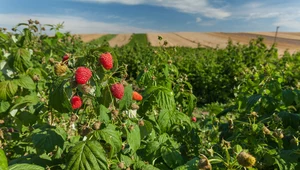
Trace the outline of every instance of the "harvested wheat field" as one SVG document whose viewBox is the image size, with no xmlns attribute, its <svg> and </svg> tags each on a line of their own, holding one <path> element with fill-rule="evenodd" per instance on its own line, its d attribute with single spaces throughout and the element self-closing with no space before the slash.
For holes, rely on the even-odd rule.
<svg viewBox="0 0 300 170">
<path fill-rule="evenodd" d="M 127 44 L 130 40 L 132 34 L 119 34 L 113 38 L 109 41 L 110 46 L 114 47 L 117 46 L 119 47 Z"/>
<path fill-rule="evenodd" d="M 196 48 L 199 44 L 203 47 L 221 48 L 225 48 L 227 44 L 229 39 L 230 39 L 234 42 L 232 43 L 248 44 L 251 39 L 255 39 L 259 36 L 264 37 L 264 43 L 269 47 L 274 43 L 275 32 L 258 32 L 236 33 L 232 33 L 210 32 L 205 33 L 195 32 L 174 32 L 172 33 L 147 33 L 147 38 L 151 45 L 155 46 L 159 46 L 163 44 L 164 40 L 168 42 L 167 46 L 174 46 L 189 47 Z M 279 32 L 277 36 L 276 42 L 278 50 L 279 55 L 283 55 L 284 51 L 287 50 L 292 53 L 300 51 L 300 33 Z M 117 46 L 119 47 L 127 44 L 130 40 L 132 34 L 119 34 L 108 42 L 113 47 Z M 86 42 L 99 38 L 106 34 L 81 34 L 83 41 Z M 158 41 L 158 36 L 163 36 L 163 41 Z"/>
<path fill-rule="evenodd" d="M 194 42 L 186 38 L 176 34 L 177 33 L 148 33 L 147 36 L 148 41 L 150 42 L 152 46 L 159 46 L 163 44 L 163 43 L 165 39 L 168 43 L 167 46 L 174 46 L 191 47 L 197 47 L 198 45 L 198 43 L 196 42 Z M 158 38 L 158 36 L 162 36 L 163 37 L 163 41 L 159 41 Z"/>
<path fill-rule="evenodd" d="M 147 33 L 148 41 L 154 46 L 160 46 L 158 39 L 157 41 L 157 36 L 160 35 L 169 42 L 168 46 L 180 46 L 197 47 L 199 42 L 202 47 L 210 47 L 214 48 L 217 47 L 221 48 L 225 48 L 230 38 L 234 43 L 247 44 L 251 39 L 255 39 L 259 36 L 263 37 L 265 42 L 269 47 L 273 44 L 274 40 L 275 33 L 270 33 L 272 32 L 266 33 L 216 33 L 210 32 L 212 33 L 187 32 L 179 32 L 175 33 Z M 295 51 L 300 51 L 300 33 L 278 33 L 276 41 L 279 55 L 283 55 L 284 51 L 287 49 L 292 53 L 297 52 Z"/>
<path fill-rule="evenodd" d="M 93 40 L 97 39 L 106 34 L 79 34 L 79 35 L 84 42 L 89 42 Z"/>
</svg>

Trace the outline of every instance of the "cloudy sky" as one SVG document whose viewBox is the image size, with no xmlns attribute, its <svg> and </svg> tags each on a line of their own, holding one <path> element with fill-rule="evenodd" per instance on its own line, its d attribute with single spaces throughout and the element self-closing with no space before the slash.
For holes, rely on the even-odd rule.
<svg viewBox="0 0 300 170">
<path fill-rule="evenodd" d="M 176 32 L 180 31 L 205 32 L 244 32 L 267 31 L 275 31 L 277 26 L 280 26 L 279 31 L 287 31 L 300 32 L 300 0 L 233 0 L 1 0 L 0 13 L 0 27 L 4 27 L 11 28 L 21 22 L 25 22 L 29 19 L 37 19 L 43 24 L 56 24 L 64 22 L 64 31 L 70 31 L 73 33 L 124 33 L 135 32 Z"/>
</svg>

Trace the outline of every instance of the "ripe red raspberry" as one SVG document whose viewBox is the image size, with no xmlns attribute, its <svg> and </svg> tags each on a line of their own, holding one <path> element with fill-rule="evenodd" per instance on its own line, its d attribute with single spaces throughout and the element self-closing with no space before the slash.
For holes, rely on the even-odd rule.
<svg viewBox="0 0 300 170">
<path fill-rule="evenodd" d="M 134 100 L 141 101 L 143 99 L 142 95 L 135 91 L 133 91 L 132 96 L 133 101 Z"/>
<path fill-rule="evenodd" d="M 194 122 L 196 122 L 197 121 L 196 117 L 193 117 L 190 119 Z"/>
<path fill-rule="evenodd" d="M 99 61 L 103 66 L 106 70 L 109 70 L 113 68 L 113 59 L 112 55 L 108 52 L 106 53 L 104 53 L 100 55 Z"/>
<path fill-rule="evenodd" d="M 80 67 L 76 70 L 75 74 L 75 78 L 77 83 L 80 84 L 86 84 L 89 79 L 91 78 L 92 74 L 92 73 L 89 68 L 81 67 Z"/>
<path fill-rule="evenodd" d="M 82 101 L 80 97 L 78 96 L 73 96 L 71 99 L 72 108 L 75 109 L 77 109 L 81 107 L 82 103 Z"/>
<path fill-rule="evenodd" d="M 111 91 L 114 97 L 116 97 L 118 99 L 122 99 L 122 98 L 124 95 L 124 86 L 122 84 L 118 83 L 114 84 L 111 86 Z"/>
<path fill-rule="evenodd" d="M 69 54 L 68 56 L 67 54 L 63 56 L 62 62 L 64 62 L 69 59 Z"/>
</svg>

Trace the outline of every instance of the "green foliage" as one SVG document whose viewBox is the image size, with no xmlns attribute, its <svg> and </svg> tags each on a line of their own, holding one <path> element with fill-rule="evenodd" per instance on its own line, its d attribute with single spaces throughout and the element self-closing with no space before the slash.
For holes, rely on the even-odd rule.
<svg viewBox="0 0 300 170">
<path fill-rule="evenodd" d="M 88 141 L 86 142 L 80 142 L 75 145 L 71 150 L 69 154 L 70 156 L 69 160 L 68 161 L 66 169 L 76 170 L 83 169 L 89 170 L 96 169 L 101 169 L 105 170 L 108 169 L 107 161 L 106 159 L 104 150 L 99 142 L 95 141 Z"/>
<path fill-rule="evenodd" d="M 104 35 L 97 39 L 93 40 L 87 43 L 92 46 L 93 45 L 98 46 L 105 45 L 109 45 L 108 42 L 109 41 L 115 37 L 117 35 L 115 34 L 108 34 Z"/>
<path fill-rule="evenodd" d="M 8 164 L 6 156 L 3 150 L 1 148 L 0 150 L 0 169 L 3 170 L 8 170 Z"/>
<path fill-rule="evenodd" d="M 131 46 L 129 47 L 136 46 L 148 46 L 149 42 L 148 43 L 147 35 L 145 34 L 136 34 L 136 33 L 132 35 L 130 40 L 128 44 L 125 45 L 127 46 Z"/>
<path fill-rule="evenodd" d="M 27 169 L 34 170 L 44 170 L 44 168 L 40 166 L 27 164 L 14 164 L 16 165 L 9 166 L 9 170 L 29 170 Z"/>
<path fill-rule="evenodd" d="M 110 48 L 107 41 L 97 40 L 85 44 L 76 36 L 58 31 L 63 25 L 43 25 L 36 21 L 30 21 L 16 25 L 17 32 L 0 32 L 0 153 L 0 168 L 6 169 L 152 169 L 200 169 L 204 167 L 215 169 L 242 169 L 237 156 L 242 152 L 253 154 L 252 165 L 249 169 L 300 169 L 299 139 L 300 135 L 299 129 L 300 119 L 299 53 L 292 55 L 285 53 L 282 59 L 277 59 L 277 51 L 275 47 L 267 48 L 262 39 L 253 40 L 247 45 L 234 45 L 231 41 L 225 49 L 195 49 L 179 47 L 166 48 L 164 44 L 160 47 L 151 47 L 144 43 L 140 45 L 134 42 L 146 42 L 146 34 L 134 34 L 130 44 L 119 48 Z M 92 73 L 91 79 L 84 85 L 77 84 L 74 73 L 80 65 L 89 68 Z M 105 52 L 113 54 L 114 66 L 111 70 L 105 70 L 99 62 L 99 56 Z M 117 100 L 110 91 L 111 84 L 120 83 L 124 85 L 124 96 Z M 72 108 L 71 98 L 76 95 L 82 99 L 82 105 L 76 109 Z M 61 75 L 56 74 L 56 64 L 65 65 L 68 69 Z M 134 90 L 143 96 L 142 101 L 135 101 L 132 96 Z M 54 36 L 48 36 L 43 32 L 46 28 L 54 31 Z M 64 55 L 69 55 L 68 61 L 62 61 Z M 105 37 L 112 38 L 112 34 Z M 195 108 L 197 104 L 202 108 Z M 163 41 L 162 36 L 158 40 Z"/>
</svg>

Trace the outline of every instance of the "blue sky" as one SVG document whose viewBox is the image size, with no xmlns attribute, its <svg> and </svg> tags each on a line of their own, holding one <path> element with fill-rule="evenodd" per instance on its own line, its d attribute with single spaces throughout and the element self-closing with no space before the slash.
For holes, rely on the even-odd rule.
<svg viewBox="0 0 300 170">
<path fill-rule="evenodd" d="M 56 24 L 64 22 L 64 31 L 70 31 L 73 33 L 109 33 L 152 32 L 246 32 L 269 31 L 276 31 L 276 26 L 280 26 L 280 31 L 287 31 L 300 32 L 300 0 L 266 0 L 262 1 L 248 0 L 152 0 L 2 0 L 0 8 L 0 27 L 4 27 L 11 28 L 18 23 L 25 22 L 29 19 L 37 19 L 43 24 Z"/>
</svg>

